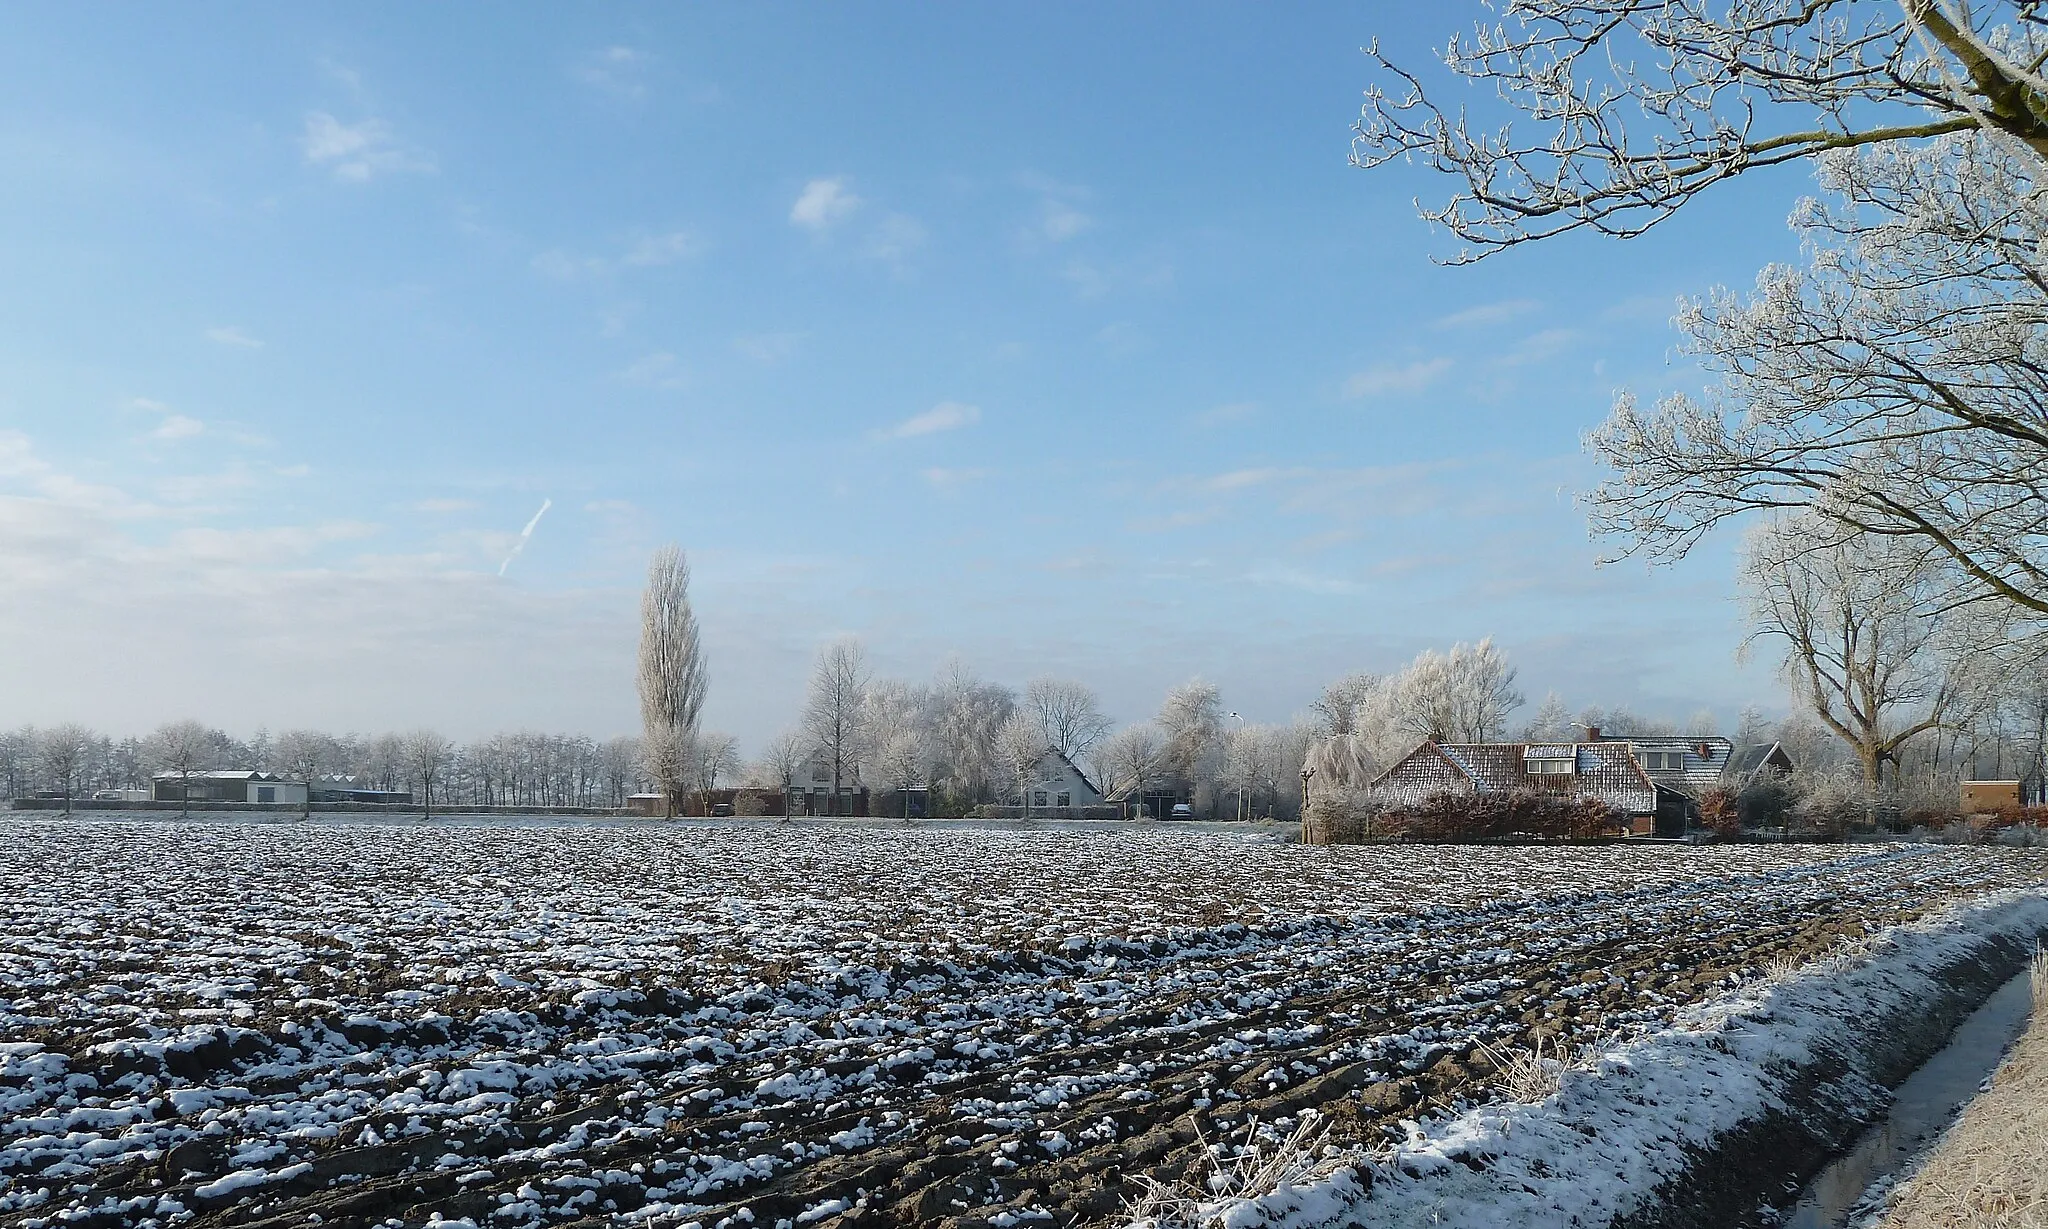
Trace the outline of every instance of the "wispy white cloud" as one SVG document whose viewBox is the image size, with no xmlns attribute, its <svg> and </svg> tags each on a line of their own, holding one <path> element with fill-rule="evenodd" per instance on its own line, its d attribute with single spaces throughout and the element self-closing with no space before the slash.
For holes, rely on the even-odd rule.
<svg viewBox="0 0 2048 1229">
<path fill-rule="evenodd" d="M 1452 368 L 1452 359 L 1442 356 L 1403 364 L 1381 364 L 1354 374 L 1346 380 L 1343 391 L 1346 397 L 1353 400 L 1414 394 L 1427 389 Z"/>
<path fill-rule="evenodd" d="M 1213 492 L 1228 492 L 1268 484 L 1286 476 L 1290 471 L 1274 467 L 1260 467 L 1235 470 L 1212 476 L 1200 482 L 1202 489 Z"/>
<path fill-rule="evenodd" d="M 178 557 L 209 565 L 255 566 L 292 562 L 306 558 L 328 544 L 372 537 L 380 527 L 364 522 L 341 520 L 306 526 L 278 526 L 247 529 L 226 529 L 202 526 L 177 530 L 171 537 L 171 549 Z"/>
<path fill-rule="evenodd" d="M 686 231 L 675 231 L 665 234 L 640 239 L 631 246 L 620 260 L 622 264 L 632 267 L 657 267 L 671 264 L 699 255 L 703 246 L 696 237 Z"/>
<path fill-rule="evenodd" d="M 949 401 L 937 404 L 929 410 L 911 416 L 878 434 L 885 438 L 911 438 L 965 427 L 980 421 L 981 409 L 975 405 Z"/>
<path fill-rule="evenodd" d="M 1038 173 L 1025 173 L 1017 177 L 1018 183 L 1038 197 L 1037 217 L 1024 231 L 1023 237 L 1027 242 L 1059 244 L 1066 242 L 1092 227 L 1095 221 L 1081 206 L 1093 195 L 1086 186 L 1064 183 Z"/>
<path fill-rule="evenodd" d="M 1286 588 L 1317 595 L 1348 595 L 1363 592 L 1366 586 L 1348 578 L 1277 564 L 1267 564 L 1252 570 L 1245 578 L 1248 582 L 1262 586 Z"/>
<path fill-rule="evenodd" d="M 205 430 L 205 424 L 199 420 L 180 414 L 171 414 L 149 433 L 151 438 L 162 441 L 173 441 L 187 439 L 202 434 Z"/>
<path fill-rule="evenodd" d="M 1578 338 L 1578 331 L 1567 328 L 1551 328 L 1538 331 L 1523 338 L 1496 359 L 1496 365 L 1508 367 L 1527 365 L 1544 361 L 1556 356 Z"/>
<path fill-rule="evenodd" d="M 575 60 L 570 69 L 570 76 L 580 83 L 622 100 L 638 100 L 646 96 L 645 72 L 651 60 L 649 54 L 633 47 L 622 45 L 612 45 L 586 53 Z"/>
<path fill-rule="evenodd" d="M 1063 201 L 1048 199 L 1042 203 L 1038 231 L 1049 242 L 1062 243 L 1078 235 L 1093 226 L 1093 218 L 1089 215 Z"/>
<path fill-rule="evenodd" d="M 1535 299 L 1519 298 L 1476 305 L 1438 318 L 1433 324 L 1439 329 L 1459 329 L 1494 325 L 1517 319 L 1539 308 L 1542 304 Z"/>
<path fill-rule="evenodd" d="M 987 476 L 987 470 L 978 468 L 955 468 L 934 467 L 923 470 L 923 478 L 936 490 L 951 492 L 979 482 Z"/>
<path fill-rule="evenodd" d="M 325 111 L 314 111 L 307 116 L 300 144 L 307 163 L 327 169 L 335 179 L 346 182 L 365 182 L 380 175 L 404 172 L 433 172 L 435 163 L 422 151 L 397 139 L 384 121 L 372 118 L 348 125 Z"/>
<path fill-rule="evenodd" d="M 759 334 L 747 334 L 735 337 L 732 344 L 735 351 L 749 360 L 766 365 L 784 361 L 795 354 L 804 336 L 798 332 L 776 332 Z"/>
<path fill-rule="evenodd" d="M 927 238 L 924 226 L 911 216 L 899 213 L 892 213 L 885 216 L 874 228 L 861 247 L 861 256 L 901 267 L 908 258 L 922 248 Z"/>
<path fill-rule="evenodd" d="M 686 378 L 676 355 L 665 350 L 647 354 L 636 360 L 618 373 L 619 378 L 628 383 L 667 389 L 682 388 L 686 383 Z"/>
<path fill-rule="evenodd" d="M 469 510 L 477 506 L 473 500 L 457 498 L 431 498 L 419 501 L 411 506 L 415 511 L 432 514 L 445 514 Z"/>
<path fill-rule="evenodd" d="M 1257 415 L 1259 408 L 1256 402 L 1242 401 L 1218 405 L 1194 415 L 1195 424 L 1206 427 L 1214 427 L 1247 420 Z"/>
<path fill-rule="evenodd" d="M 626 270 L 663 267 L 694 258 L 701 254 L 705 245 L 695 234 L 686 230 L 676 230 L 660 234 L 641 237 L 628 244 L 618 254 L 609 256 L 578 255 L 557 248 L 537 254 L 530 263 L 535 270 L 543 275 L 565 280 L 583 277 L 602 277 Z"/>
<path fill-rule="evenodd" d="M 220 344 L 244 348 L 262 348 L 264 343 L 236 326 L 221 326 L 207 329 L 205 334 L 208 339 Z"/>
<path fill-rule="evenodd" d="M 844 177 L 814 178 L 806 184 L 791 209 L 789 219 L 792 224 L 816 233 L 823 233 L 852 215 L 861 203 L 860 198 L 851 192 Z"/>
</svg>

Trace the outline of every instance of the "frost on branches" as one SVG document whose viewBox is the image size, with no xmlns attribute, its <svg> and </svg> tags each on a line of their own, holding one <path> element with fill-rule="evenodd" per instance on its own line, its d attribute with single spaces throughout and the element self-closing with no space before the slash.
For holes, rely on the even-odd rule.
<svg viewBox="0 0 2048 1229">
<path fill-rule="evenodd" d="M 1626 552 L 1673 559 L 1719 521 L 1750 508 L 1808 508 L 1852 533 L 1915 539 L 1953 564 L 1957 600 L 1998 599 L 2048 614 L 2048 271 L 2042 266 L 2048 219 L 2038 180 L 2043 163 L 2011 139 L 1961 132 L 1919 146 L 1897 144 L 1832 153 L 1821 160 L 1820 181 L 1839 203 L 1804 202 L 1795 217 L 1813 252 L 1807 268 L 1767 267 L 1748 297 L 1721 292 L 1685 305 L 1678 319 L 1692 353 L 1720 382 L 1703 398 L 1673 395 L 1647 413 L 1626 393 L 1587 444 L 1614 472 L 1591 496 L 1593 528 L 1623 538 Z"/>
<path fill-rule="evenodd" d="M 2048 154 L 2048 83 L 2039 72 L 2048 35 L 2039 0 L 1743 0 L 1504 0 L 1499 21 L 1450 40 L 1440 58 L 1456 84 L 1479 87 L 1499 105 L 1497 127 L 1431 97 L 1421 77 L 1392 63 L 1375 44 L 1367 49 L 1393 89 L 1369 88 L 1354 143 L 1353 162 L 1369 169 L 1397 159 L 1421 161 L 1461 184 L 1450 200 L 1422 211 L 1465 243 L 1461 264 L 1529 240 L 1584 227 L 1622 236 L 1642 233 L 1709 187 L 1747 171 L 1839 149 L 1878 147 L 1980 128 Z"/>
</svg>

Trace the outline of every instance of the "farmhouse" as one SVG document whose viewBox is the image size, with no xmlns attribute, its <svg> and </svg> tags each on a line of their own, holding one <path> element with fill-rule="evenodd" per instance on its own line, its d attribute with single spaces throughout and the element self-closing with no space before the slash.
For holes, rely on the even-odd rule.
<svg viewBox="0 0 2048 1229">
<path fill-rule="evenodd" d="M 1599 800 L 1626 818 L 1634 835 L 1660 834 L 1659 788 L 1631 754 L 1627 743 L 1607 742 L 1535 744 L 1505 743 L 1458 744 L 1426 742 L 1379 776 L 1368 787 L 1370 793 L 1393 805 L 1413 805 L 1439 794 L 1503 794 L 1525 791 Z"/>
<path fill-rule="evenodd" d="M 1794 764 L 1779 743 L 1738 745 L 1720 736 L 1610 735 L 1590 726 L 1585 742 L 1546 744 L 1424 744 L 1371 783 L 1370 791 L 1398 805 L 1416 804 L 1432 794 L 1537 792 L 1600 800 L 1627 817 L 1634 835 L 1681 836 L 1697 821 L 1701 794 L 1721 786 L 1738 791 L 1769 775 L 1790 775 Z"/>
<path fill-rule="evenodd" d="M 1056 748 L 1047 748 L 1021 786 L 1019 803 L 1035 811 L 1051 808 L 1056 809 L 1099 806 L 1103 801 L 1103 794 L 1067 756 Z"/>
</svg>

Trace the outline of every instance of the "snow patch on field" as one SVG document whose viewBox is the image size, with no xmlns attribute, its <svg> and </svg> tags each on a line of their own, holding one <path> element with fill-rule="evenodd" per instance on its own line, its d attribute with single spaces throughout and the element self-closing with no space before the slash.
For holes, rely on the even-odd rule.
<svg viewBox="0 0 2048 1229">
<path fill-rule="evenodd" d="M 1235 1229 L 1317 1229 L 1360 1222 L 1389 1229 L 1450 1224 L 1522 1227 L 1605 1224 L 1652 1204 L 1657 1188 L 1683 1175 L 1693 1153 L 1772 1108 L 1781 1107 L 1789 1080 L 1871 1019 L 1938 996 L 1945 972 L 2000 940 L 2034 941 L 2048 929 L 2048 897 L 2037 891 L 2007 891 L 1880 933 L 1856 957 L 1837 956 L 1789 978 L 1769 980 L 1679 1014 L 1672 1025 L 1563 1073 L 1558 1093 L 1542 1102 L 1486 1106 L 1427 1126 L 1407 1122 L 1408 1140 L 1378 1153 L 1349 1152 L 1322 1158 L 1316 1178 L 1252 1197 L 1225 1197 L 1133 1226 L 1199 1225 Z"/>
</svg>

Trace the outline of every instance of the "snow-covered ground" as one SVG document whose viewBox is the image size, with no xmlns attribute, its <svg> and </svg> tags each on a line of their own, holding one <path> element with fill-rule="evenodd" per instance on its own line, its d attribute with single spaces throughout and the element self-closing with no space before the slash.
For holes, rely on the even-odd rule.
<svg viewBox="0 0 2048 1229">
<path fill-rule="evenodd" d="M 623 1224 L 800 1225 L 918 1220 L 1002 1225 L 1116 1213 L 1142 1173 L 1186 1171 L 1203 1159 L 1192 1122 L 1216 1139 L 1255 1118 L 1283 1129 L 1312 1107 L 1358 1138 L 1405 1140 L 1403 1121 L 1455 1114 L 1489 1095 L 1474 1043 L 1552 1031 L 1582 1042 L 1643 1034 L 1788 962 L 1958 900 L 2041 880 L 2038 854 L 1987 850 L 1306 848 L 1189 831 L 971 832 L 744 823 L 636 830 L 610 826 L 177 825 L 12 818 L 0 829 L 0 1224 L 244 1224 L 453 1219 L 513 1227 L 583 1217 Z"/>
</svg>

